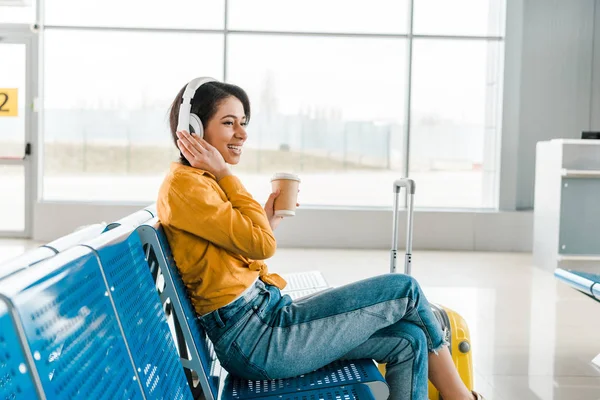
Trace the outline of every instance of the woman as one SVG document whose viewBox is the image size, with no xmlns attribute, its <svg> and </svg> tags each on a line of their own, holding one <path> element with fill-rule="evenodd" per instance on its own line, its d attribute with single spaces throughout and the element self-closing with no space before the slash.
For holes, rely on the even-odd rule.
<svg viewBox="0 0 600 400">
<path fill-rule="evenodd" d="M 427 376 L 446 400 L 483 398 L 465 387 L 456 371 L 440 326 L 417 282 L 411 277 L 399 274 L 388 274 L 357 282 L 294 301 L 279 292 L 287 284 L 279 275 L 269 273 L 264 261 L 274 254 L 277 247 L 273 232 L 282 220 L 274 214 L 273 204 L 278 192 L 269 196 L 264 209 L 252 197 L 227 166 L 239 163 L 247 136 L 246 129 L 250 116 L 250 104 L 246 94 L 240 87 L 218 82 L 200 85 L 191 102 L 191 112 L 199 117 L 204 127 L 204 138 L 176 131 L 184 87 L 174 99 L 170 113 L 170 126 L 174 141 L 181 152 L 181 161 L 173 164 L 160 189 L 157 209 L 176 262 L 202 325 L 213 343 L 222 366 L 231 373 L 249 379 L 272 379 L 296 376 L 309 372 L 338 359 L 370 358 L 387 365 L 386 380 L 390 388 L 390 399 L 427 399 Z"/>
</svg>

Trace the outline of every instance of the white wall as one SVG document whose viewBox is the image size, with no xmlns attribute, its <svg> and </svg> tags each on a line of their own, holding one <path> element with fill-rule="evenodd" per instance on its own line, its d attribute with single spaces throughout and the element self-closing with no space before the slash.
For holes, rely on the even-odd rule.
<svg viewBox="0 0 600 400">
<path fill-rule="evenodd" d="M 504 121 L 500 208 L 510 210 L 533 209 L 535 157 L 535 146 L 537 142 L 554 138 L 579 138 L 582 130 L 600 130 L 600 0 L 508 0 L 507 20 Z"/>
</svg>

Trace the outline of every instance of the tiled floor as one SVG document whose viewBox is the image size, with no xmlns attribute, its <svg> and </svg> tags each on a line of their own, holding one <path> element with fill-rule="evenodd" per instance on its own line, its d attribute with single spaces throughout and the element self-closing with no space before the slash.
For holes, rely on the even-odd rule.
<svg viewBox="0 0 600 400">
<path fill-rule="evenodd" d="M 550 272 L 533 267 L 531 254 L 416 252 L 413 257 L 413 274 L 418 278 L 430 300 L 455 309 L 469 322 L 473 347 L 476 387 L 489 400 L 600 400 L 600 370 L 589 363 L 600 351 L 600 304 L 556 281 Z M 339 285 L 387 272 L 390 253 L 385 251 L 280 249 L 269 265 L 271 271 L 284 272 L 321 270 L 331 285 Z M 30 241 L 0 239 L 0 262 L 39 244 Z"/>
</svg>

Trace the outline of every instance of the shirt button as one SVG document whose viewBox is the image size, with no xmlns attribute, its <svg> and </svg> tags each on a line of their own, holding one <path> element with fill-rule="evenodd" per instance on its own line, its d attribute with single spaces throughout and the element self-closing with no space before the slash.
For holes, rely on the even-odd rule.
<svg viewBox="0 0 600 400">
<path fill-rule="evenodd" d="M 254 311 L 257 311 L 258 310 L 258 306 L 254 306 L 252 307 Z"/>
</svg>

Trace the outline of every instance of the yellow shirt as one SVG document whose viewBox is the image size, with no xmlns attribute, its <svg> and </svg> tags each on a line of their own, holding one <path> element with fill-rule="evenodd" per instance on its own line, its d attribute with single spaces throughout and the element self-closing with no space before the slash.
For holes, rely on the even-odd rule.
<svg viewBox="0 0 600 400">
<path fill-rule="evenodd" d="M 271 257 L 276 251 L 276 241 L 263 208 L 250 195 L 237 177 L 230 175 L 217 182 L 213 175 L 205 171 L 173 162 L 170 170 L 160 188 L 157 203 L 158 216 L 166 235 L 178 268 L 197 313 L 203 315 L 230 303 L 246 290 L 259 277 L 264 282 L 283 289 L 287 283 L 278 274 L 269 274 L 266 264 L 262 261 Z"/>
</svg>

